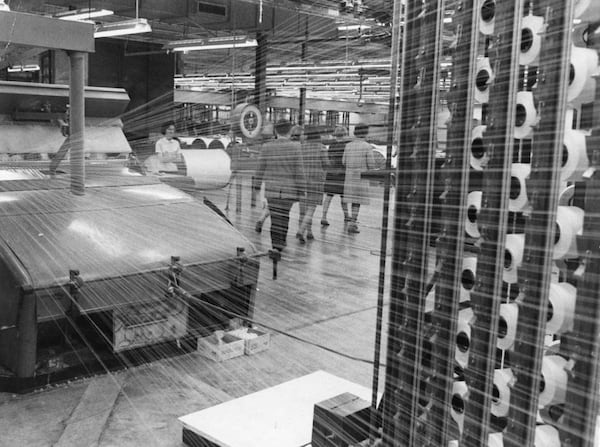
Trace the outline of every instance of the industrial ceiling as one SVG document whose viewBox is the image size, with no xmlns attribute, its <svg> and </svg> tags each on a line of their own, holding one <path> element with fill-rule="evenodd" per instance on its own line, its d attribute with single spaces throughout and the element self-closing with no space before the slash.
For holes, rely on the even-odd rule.
<svg viewBox="0 0 600 447">
<path fill-rule="evenodd" d="M 126 41 L 154 44 L 152 51 L 166 51 L 161 48 L 169 42 L 186 39 L 215 37 L 233 35 L 263 36 L 266 40 L 267 65 L 271 71 L 280 66 L 316 65 L 349 66 L 354 67 L 349 71 L 336 69 L 324 72 L 339 76 L 315 78 L 305 75 L 288 80 L 284 73 L 268 81 L 268 88 L 291 93 L 303 83 L 307 84 L 309 96 L 328 94 L 332 98 L 348 98 L 354 101 L 386 100 L 389 95 L 388 75 L 380 70 L 370 73 L 365 66 L 388 64 L 390 56 L 392 0 L 348 0 L 344 1 L 322 0 L 8 0 L 11 10 L 52 16 L 68 10 L 91 8 L 102 8 L 114 11 L 114 15 L 97 19 L 103 22 L 114 22 L 135 17 L 147 18 L 152 27 L 152 32 L 120 37 Z M 204 86 L 215 91 L 232 88 L 246 88 L 252 84 L 255 62 L 255 48 L 238 48 L 225 50 L 197 51 L 178 54 L 177 75 L 183 82 L 176 84 L 185 88 Z M 34 50 L 8 46 L 0 51 L 0 69 L 36 54 Z M 126 56 L 136 56 L 136 50 L 126 50 Z"/>
</svg>

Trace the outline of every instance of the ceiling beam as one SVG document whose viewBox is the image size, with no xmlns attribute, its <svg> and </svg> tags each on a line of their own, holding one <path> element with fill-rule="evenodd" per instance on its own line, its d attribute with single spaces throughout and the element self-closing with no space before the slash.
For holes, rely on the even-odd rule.
<svg viewBox="0 0 600 447">
<path fill-rule="evenodd" d="M 331 2 L 333 7 L 327 7 L 316 5 L 314 1 L 310 2 L 296 2 L 289 0 L 235 0 L 244 3 L 248 3 L 265 7 L 270 7 L 277 9 L 299 12 L 308 15 L 314 15 L 324 19 L 326 17 L 334 19 L 341 17 L 342 15 L 338 9 L 334 7 L 335 2 Z"/>
<path fill-rule="evenodd" d="M 31 14 L 8 11 L 0 11 L 0 42 L 39 48 L 56 49 L 61 49 L 69 51 L 95 52 L 94 35 L 94 25 L 89 23 L 62 20 Z"/>
</svg>

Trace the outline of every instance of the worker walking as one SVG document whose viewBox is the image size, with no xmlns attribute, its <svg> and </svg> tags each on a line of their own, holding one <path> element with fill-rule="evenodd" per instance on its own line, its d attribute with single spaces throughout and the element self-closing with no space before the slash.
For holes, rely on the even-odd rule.
<svg viewBox="0 0 600 447">
<path fill-rule="evenodd" d="M 349 222 L 350 220 L 347 204 L 344 199 L 343 192 L 344 194 L 345 168 L 342 161 L 346 143 L 347 131 L 343 126 L 337 126 L 334 131 L 335 141 L 330 144 L 327 152 L 328 156 L 328 165 L 324 187 L 324 191 L 325 195 L 323 203 L 321 225 L 325 227 L 330 225 L 327 216 L 329 208 L 334 195 L 339 195 L 344 216 L 344 222 Z"/>
<path fill-rule="evenodd" d="M 368 134 L 369 129 L 367 125 L 363 124 L 358 124 L 355 128 L 354 132 L 355 140 L 346 144 L 342 161 L 345 167 L 344 200 L 351 205 L 351 219 L 347 229 L 349 233 L 360 233 L 357 222 L 360 206 L 369 204 L 369 180 L 361 178 L 362 172 L 376 167 L 372 147 L 365 139 Z"/>
<path fill-rule="evenodd" d="M 286 243 L 289 224 L 289 216 L 292 205 L 305 194 L 306 186 L 306 179 L 303 165 L 300 142 L 290 140 L 292 125 L 289 121 L 282 121 L 275 124 L 277 139 L 266 142 L 261 149 L 256 176 L 256 180 L 259 184 L 264 181 L 265 185 L 265 196 L 267 200 L 271 218 L 271 226 L 270 230 L 272 246 L 275 250 L 282 251 Z"/>
</svg>

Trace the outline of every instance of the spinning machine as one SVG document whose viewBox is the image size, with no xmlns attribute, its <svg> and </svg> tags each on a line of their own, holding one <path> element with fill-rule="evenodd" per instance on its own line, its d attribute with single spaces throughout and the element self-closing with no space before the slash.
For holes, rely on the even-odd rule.
<svg viewBox="0 0 600 447">
<path fill-rule="evenodd" d="M 427 0 L 406 2 L 399 79 L 399 148 L 390 311 L 383 413 L 383 446 L 493 446 L 516 447 L 593 446 L 598 418 L 598 358 L 600 347 L 600 201 L 598 138 L 600 101 L 597 86 L 600 43 L 600 3 L 592 0 L 503 1 L 499 0 L 455 1 Z M 435 113 L 440 102 L 446 102 L 450 113 L 446 149 L 441 166 L 435 166 Z"/>
<path fill-rule="evenodd" d="M 0 83 L 0 276 L 2 283 L 0 294 L 0 389 L 22 391 L 71 377 L 105 371 L 195 349 L 197 338 L 227 325 L 232 316 L 252 317 L 259 266 L 255 247 L 232 226 L 210 203 L 200 201 L 152 176 L 137 175 L 128 169 L 130 149 L 118 118 L 130 99 L 122 89 L 85 88 L 86 124 L 83 134 L 84 176 L 81 194 L 71 194 L 69 178 L 72 172 L 68 159 L 58 165 L 54 174 L 49 173 L 50 163 L 66 138 L 55 121 L 65 114 L 69 87 L 43 84 Z"/>
</svg>

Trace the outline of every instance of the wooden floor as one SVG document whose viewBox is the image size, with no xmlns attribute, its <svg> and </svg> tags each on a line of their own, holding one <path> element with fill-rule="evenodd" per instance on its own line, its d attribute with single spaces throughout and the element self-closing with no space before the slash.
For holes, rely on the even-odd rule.
<svg viewBox="0 0 600 447">
<path fill-rule="evenodd" d="M 320 227 L 321 206 L 317 208 L 313 229 L 316 239 L 301 246 L 294 236 L 297 227 L 297 204 L 293 209 L 288 244 L 278 267 L 278 281 L 272 281 L 270 260 L 263 258 L 258 286 L 255 321 L 273 329 L 271 349 L 252 356 L 244 356 L 217 363 L 193 353 L 148 364 L 116 373 L 72 382 L 26 395 L 0 394 L 0 446 L 26 445 L 30 447 L 41 446 L 181 446 L 182 426 L 179 417 L 321 370 L 371 389 L 374 338 L 378 283 L 381 216 L 383 191 L 381 187 L 372 187 L 372 203 L 363 207 L 359 217 L 361 234 L 351 235 L 345 231 L 338 197 L 334 198 L 328 218 L 330 227 Z M 255 208 L 250 207 L 249 178 L 243 177 L 241 214 L 235 212 L 235 188 L 231 188 L 230 207 L 227 216 L 237 228 L 261 249 L 270 249 L 269 220 L 260 234 L 255 232 L 255 221 L 262 211 L 260 198 Z M 228 189 L 201 193 L 224 210 Z M 391 257 L 387 256 L 388 272 Z M 384 295 L 387 304 L 389 290 Z"/>
</svg>

